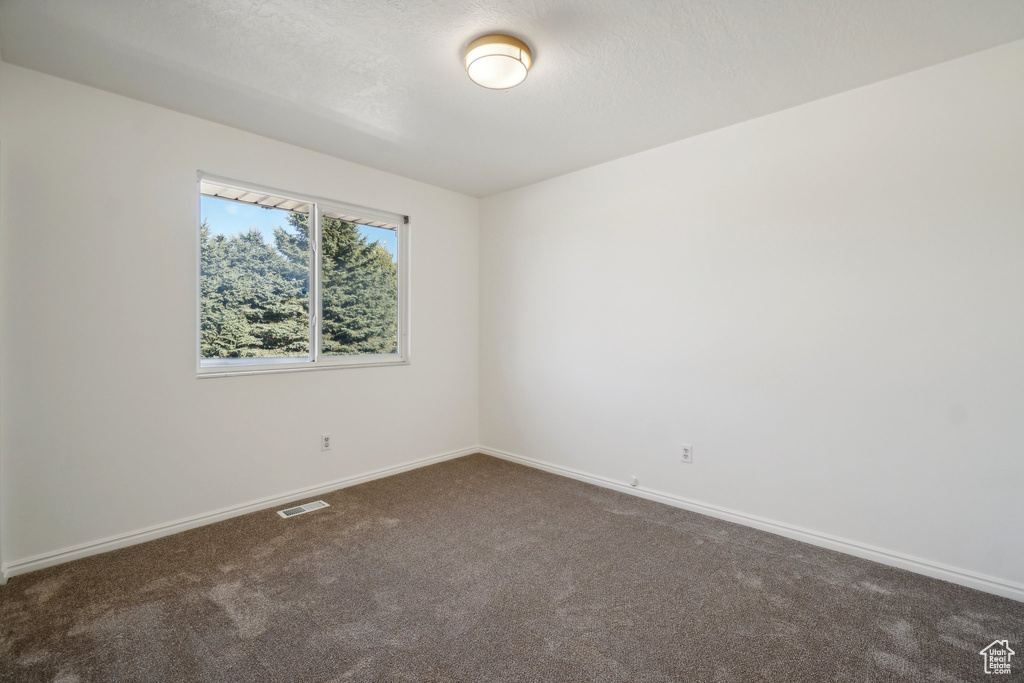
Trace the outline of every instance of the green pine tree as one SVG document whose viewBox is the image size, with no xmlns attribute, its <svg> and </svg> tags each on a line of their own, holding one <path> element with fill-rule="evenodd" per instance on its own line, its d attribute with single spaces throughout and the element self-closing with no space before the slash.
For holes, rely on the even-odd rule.
<svg viewBox="0 0 1024 683">
<path fill-rule="evenodd" d="M 390 353 L 396 350 L 397 318 L 397 267 L 388 251 L 378 242 L 368 242 L 355 223 L 326 217 L 322 221 L 322 296 L 323 318 L 321 324 L 324 355 L 376 354 Z M 288 219 L 294 233 L 279 229 L 274 231 L 278 249 L 298 272 L 308 268 L 308 253 L 309 227 L 307 215 L 292 213 Z"/>
<path fill-rule="evenodd" d="M 204 358 L 286 356 L 300 356 L 308 354 L 308 273 L 302 274 L 271 245 L 267 244 L 258 230 L 229 237 L 222 235 L 210 237 L 208 224 L 204 223 L 201 227 L 201 350 Z"/>
<path fill-rule="evenodd" d="M 273 245 L 267 243 L 259 229 L 233 236 L 211 235 L 205 220 L 201 228 L 201 351 L 204 358 L 305 356 L 308 352 L 309 300 L 309 215 L 292 213 L 287 217 L 291 230 L 275 228 Z M 355 223 L 325 217 L 322 224 L 323 242 L 323 319 L 321 323 L 324 354 L 337 355 L 390 353 L 396 350 L 397 316 L 397 267 L 390 254 L 379 242 L 368 242 Z"/>
</svg>

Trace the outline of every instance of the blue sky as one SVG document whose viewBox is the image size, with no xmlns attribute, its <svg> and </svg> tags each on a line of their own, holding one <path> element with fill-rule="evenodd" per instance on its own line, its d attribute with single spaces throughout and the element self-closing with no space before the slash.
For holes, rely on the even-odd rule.
<svg viewBox="0 0 1024 683">
<path fill-rule="evenodd" d="M 265 241 L 274 244 L 273 227 L 290 228 L 287 221 L 288 211 L 267 209 L 253 205 L 210 197 L 201 196 L 201 219 L 207 220 L 211 235 L 219 234 L 230 235 L 246 232 L 252 227 L 256 227 L 263 233 Z M 397 252 L 397 233 L 392 230 L 359 225 L 360 232 L 371 242 L 379 240 L 394 258 Z"/>
</svg>

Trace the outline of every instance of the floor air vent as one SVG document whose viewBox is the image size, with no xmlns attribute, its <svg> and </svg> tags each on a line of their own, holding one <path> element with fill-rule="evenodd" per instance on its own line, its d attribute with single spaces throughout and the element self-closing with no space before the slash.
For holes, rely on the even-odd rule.
<svg viewBox="0 0 1024 683">
<path fill-rule="evenodd" d="M 312 502 L 278 511 L 277 514 L 284 518 L 288 518 L 330 506 L 325 502 L 320 500 Z"/>
</svg>

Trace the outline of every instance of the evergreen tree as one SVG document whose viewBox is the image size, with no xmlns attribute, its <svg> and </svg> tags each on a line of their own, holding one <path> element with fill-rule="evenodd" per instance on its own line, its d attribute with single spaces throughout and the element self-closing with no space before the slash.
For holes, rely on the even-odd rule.
<svg viewBox="0 0 1024 683">
<path fill-rule="evenodd" d="M 371 354 L 390 353 L 396 349 L 397 317 L 397 267 L 388 251 L 378 242 L 370 242 L 361 234 L 356 223 L 324 217 L 321 224 L 322 242 L 322 353 L 332 355 Z M 307 215 L 294 213 L 288 217 L 294 234 L 280 229 L 274 230 L 278 249 L 299 273 L 308 268 L 308 253 L 309 227 Z"/>
<path fill-rule="evenodd" d="M 210 238 L 208 225 L 204 223 L 201 227 L 201 345 L 203 357 L 209 358 L 307 355 L 308 349 L 308 274 L 299 273 L 272 245 L 266 244 L 259 229 L 229 237 L 220 234 Z"/>
<path fill-rule="evenodd" d="M 201 228 L 201 351 L 204 358 L 300 356 L 308 354 L 309 296 L 309 219 L 307 214 L 292 213 L 287 217 L 291 230 L 274 228 L 274 245 L 268 244 L 259 229 L 233 236 L 211 235 L 205 220 Z M 325 217 L 322 227 L 323 353 L 332 355 L 392 353 L 396 348 L 397 318 L 397 267 L 390 253 L 378 242 L 368 242 L 355 223 Z"/>
</svg>

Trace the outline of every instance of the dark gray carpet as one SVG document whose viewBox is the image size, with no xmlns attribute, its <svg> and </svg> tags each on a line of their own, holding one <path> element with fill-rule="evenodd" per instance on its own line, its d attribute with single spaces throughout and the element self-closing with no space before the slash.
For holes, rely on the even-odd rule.
<svg viewBox="0 0 1024 683">
<path fill-rule="evenodd" d="M 486 457 L 475 455 L 324 495 L 332 507 L 285 521 L 269 510 L 12 579 L 0 592 L 0 678 L 4 681 L 576 681 L 972 681 L 985 679 L 979 650 L 998 637 L 1019 651 L 1012 679 L 1020 678 L 1024 659 L 1024 604 L 1008 600 Z"/>
</svg>

